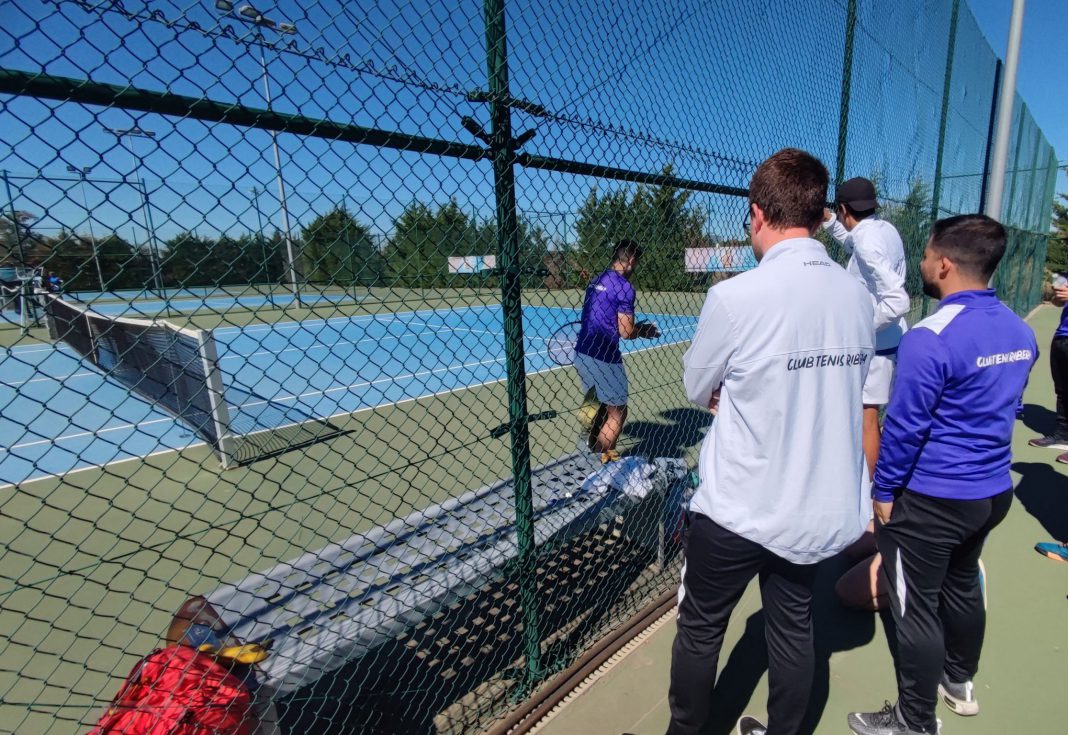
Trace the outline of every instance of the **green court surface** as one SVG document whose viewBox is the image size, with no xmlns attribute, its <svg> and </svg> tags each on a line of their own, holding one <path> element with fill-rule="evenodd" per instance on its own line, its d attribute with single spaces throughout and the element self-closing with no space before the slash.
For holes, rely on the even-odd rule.
<svg viewBox="0 0 1068 735">
<path fill-rule="evenodd" d="M 944 735 L 1011 735 L 1024 732 L 1065 732 L 1068 704 L 1060 689 L 1068 661 L 1068 565 L 1041 558 L 1032 548 L 1037 541 L 1068 539 L 1068 467 L 1053 462 L 1056 452 L 1028 447 L 1026 441 L 1051 427 L 1055 402 L 1046 353 L 1060 310 L 1044 305 L 1030 317 L 1043 353 L 1034 371 L 1025 397 L 1026 413 L 1014 436 L 1016 500 L 1007 519 L 992 535 L 983 554 L 990 596 L 985 648 L 975 690 L 982 710 L 976 718 L 960 718 L 940 706 Z M 834 560 L 822 568 L 815 617 L 818 661 L 810 731 L 820 734 L 847 734 L 846 713 L 856 710 L 875 710 L 896 697 L 892 664 L 882 620 L 877 615 L 851 612 L 839 607 L 833 597 L 833 581 L 847 566 Z M 675 628 L 672 617 L 538 729 L 539 735 L 662 734 L 666 729 L 669 714 L 667 700 L 671 647 Z M 720 686 L 715 695 L 718 720 L 708 735 L 732 734 L 735 720 L 745 712 L 762 718 L 766 713 L 767 684 L 766 657 L 758 589 L 749 587 L 734 613 L 720 662 Z"/>
<path fill-rule="evenodd" d="M 0 567 L 1 623 L 4 665 L 0 669 L 0 729 L 24 733 L 76 733 L 90 728 L 139 656 L 157 647 L 174 611 L 192 594 L 202 594 L 261 570 L 511 475 L 509 437 L 491 437 L 491 431 L 508 419 L 506 386 L 503 381 L 375 408 L 336 420 L 347 433 L 330 440 L 237 469 L 222 471 L 207 446 L 202 445 L 23 482 L 0 498 L 0 535 L 5 541 Z M 632 425 L 625 449 L 647 455 L 671 453 L 695 461 L 696 434 L 685 441 L 679 425 L 695 426 L 678 378 L 684 343 L 627 356 L 629 371 L 645 378 L 632 392 Z M 527 387 L 530 412 L 559 411 L 558 417 L 531 424 L 532 465 L 574 452 L 576 433 L 572 413 L 582 399 L 573 370 L 560 368 L 529 375 Z M 661 303 L 699 310 L 701 293 L 642 299 L 641 308 L 652 311 Z M 213 317 L 201 313 L 190 320 L 204 327 L 235 322 L 244 316 L 233 312 Z M 474 292 L 465 304 L 486 295 Z"/>
</svg>

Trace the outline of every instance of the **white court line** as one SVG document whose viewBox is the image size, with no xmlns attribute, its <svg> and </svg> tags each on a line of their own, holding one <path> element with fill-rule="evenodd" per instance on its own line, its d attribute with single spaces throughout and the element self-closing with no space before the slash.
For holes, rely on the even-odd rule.
<svg viewBox="0 0 1068 735">
<path fill-rule="evenodd" d="M 78 439 L 100 435 L 105 433 L 166 422 L 175 423 L 176 419 L 169 417 L 141 421 L 134 424 L 122 424 L 93 431 L 86 431 L 73 434 L 64 434 L 52 439 L 43 439 L 14 445 L 10 447 L 0 447 L 0 453 L 47 444 L 54 444 L 60 441 Z M 64 417 L 69 419 L 72 417 Z"/>
<path fill-rule="evenodd" d="M 26 479 L 16 484 L 12 483 L 0 485 L 0 491 L 41 481 L 62 478 L 79 473 L 103 468 L 136 460 L 142 461 L 148 458 L 170 453 L 176 453 L 205 444 L 201 440 L 182 447 L 156 451 L 144 456 L 128 458 L 105 463 L 76 468 L 59 473 Z M 476 383 L 411 397 L 404 398 L 398 401 L 383 403 L 358 409 L 354 411 L 342 411 L 320 419 L 329 420 L 344 416 L 355 416 L 387 406 L 399 406 L 429 398 L 437 397 L 466 390 L 498 384 L 506 381 L 507 377 Z M 685 339 L 673 342 L 659 344 L 628 351 L 627 355 L 634 354 L 664 347 L 681 344 Z M 547 368 L 526 373 L 527 376 L 552 372 L 571 367 L 554 365 Z M 158 419 L 165 420 L 176 422 L 176 419 Z"/>
</svg>

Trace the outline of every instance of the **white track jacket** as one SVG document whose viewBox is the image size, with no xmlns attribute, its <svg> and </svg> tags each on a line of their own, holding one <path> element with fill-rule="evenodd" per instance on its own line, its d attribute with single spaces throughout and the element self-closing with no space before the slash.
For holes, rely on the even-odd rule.
<svg viewBox="0 0 1068 735">
<path fill-rule="evenodd" d="M 851 232 L 832 214 L 831 219 L 824 223 L 824 228 L 851 256 L 845 269 L 869 290 L 874 309 L 874 325 L 876 333 L 876 349 L 881 355 L 895 352 L 902 336 L 908 327 L 905 317 L 912 304 L 905 286 L 906 261 L 902 239 L 893 225 L 874 216 L 861 220 Z"/>
<path fill-rule="evenodd" d="M 861 445 L 862 388 L 874 350 L 873 307 L 869 294 L 859 282 L 831 260 L 822 244 L 812 238 L 784 240 L 770 249 L 756 268 L 710 288 L 691 345 L 683 357 L 684 383 L 689 400 L 706 409 L 715 390 L 721 390 L 718 412 L 702 444 L 699 463 L 700 482 L 690 509 L 707 516 L 720 525 L 794 563 L 811 564 L 832 556 L 859 538 L 870 517 L 870 487 Z"/>
</svg>

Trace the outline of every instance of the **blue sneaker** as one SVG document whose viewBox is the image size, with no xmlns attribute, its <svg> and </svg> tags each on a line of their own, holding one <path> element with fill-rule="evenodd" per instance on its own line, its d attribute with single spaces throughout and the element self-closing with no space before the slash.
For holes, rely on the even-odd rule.
<svg viewBox="0 0 1068 735">
<path fill-rule="evenodd" d="M 1062 544 L 1054 542 L 1043 542 L 1036 544 L 1035 549 L 1037 552 L 1051 559 L 1064 562 L 1068 562 L 1068 544 Z"/>
</svg>

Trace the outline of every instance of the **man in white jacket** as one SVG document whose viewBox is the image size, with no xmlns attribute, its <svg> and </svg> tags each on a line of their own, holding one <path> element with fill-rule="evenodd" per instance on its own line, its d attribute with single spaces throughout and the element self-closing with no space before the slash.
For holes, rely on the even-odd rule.
<svg viewBox="0 0 1068 735">
<path fill-rule="evenodd" d="M 897 349 L 902 336 L 907 329 L 906 315 L 912 304 L 905 287 L 906 261 L 902 239 L 894 226 L 876 215 L 878 206 L 874 184 L 868 179 L 857 177 L 841 183 L 836 192 L 837 213 L 825 212 L 824 228 L 851 255 L 845 269 L 869 291 L 874 309 L 874 326 L 876 334 L 876 351 L 864 387 L 864 446 L 869 468 L 873 472 L 878 453 L 880 433 L 878 419 L 880 408 L 889 403 Z"/>
<path fill-rule="evenodd" d="M 850 255 L 846 270 L 860 282 L 869 293 L 874 307 L 874 326 L 876 334 L 876 351 L 864 386 L 863 439 L 869 472 L 873 473 L 879 452 L 881 432 L 879 424 L 879 411 L 889 403 L 898 347 L 902 336 L 908 327 L 905 317 L 912 305 L 905 287 L 906 261 L 902 239 L 894 226 L 876 216 L 878 205 L 874 183 L 867 179 L 857 177 L 844 182 L 836 188 L 836 213 L 825 212 L 824 228 Z M 885 582 L 880 573 L 881 560 L 876 551 L 873 520 L 861 540 L 845 552 L 852 558 L 863 559 L 843 576 L 835 588 L 839 598 L 847 607 L 870 610 L 880 609 L 886 598 Z"/>
<path fill-rule="evenodd" d="M 822 244 L 811 237 L 821 224 L 829 179 L 825 166 L 808 153 L 785 148 L 759 166 L 749 187 L 750 232 L 758 267 L 709 289 L 693 340 L 683 359 L 685 389 L 690 401 L 718 412 L 700 450 L 698 488 L 689 508 L 669 699 L 672 735 L 699 733 L 706 724 L 721 646 L 731 612 L 753 577 L 759 576 L 769 650 L 768 727 L 748 716 L 737 723 L 740 735 L 790 735 L 801 730 L 815 669 L 810 606 L 817 562 L 836 554 L 859 538 L 869 518 L 868 474 L 862 449 L 862 389 L 874 351 L 873 304 L 865 288 L 829 258 Z"/>
</svg>

